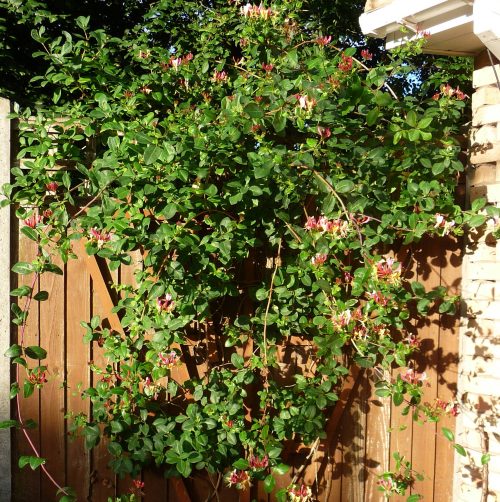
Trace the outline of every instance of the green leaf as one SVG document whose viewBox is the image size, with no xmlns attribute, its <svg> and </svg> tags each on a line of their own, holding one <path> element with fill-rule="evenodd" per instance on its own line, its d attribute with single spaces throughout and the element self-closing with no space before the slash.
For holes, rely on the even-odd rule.
<svg viewBox="0 0 500 502">
<path fill-rule="evenodd" d="M 418 123 L 418 129 L 423 130 L 421 129 L 426 129 L 431 123 L 433 119 L 432 117 L 424 117 L 426 118 L 422 118 Z"/>
<path fill-rule="evenodd" d="M 352 192 L 353 189 L 355 185 L 352 181 L 344 179 L 345 180 L 341 180 L 334 185 L 334 188 L 336 192 L 341 193 L 347 193 Z"/>
<path fill-rule="evenodd" d="M 481 465 L 484 465 L 489 463 L 490 461 L 491 455 L 488 453 L 481 455 Z"/>
<path fill-rule="evenodd" d="M 20 424 L 19 423 L 17 420 L 5 420 L 0 422 L 0 429 L 5 429 L 9 428 L 16 427 Z"/>
<path fill-rule="evenodd" d="M 393 402 L 395 406 L 398 406 L 402 404 L 404 400 L 404 395 L 401 393 L 397 393 L 396 391 L 393 396 Z"/>
<path fill-rule="evenodd" d="M 287 473 L 289 471 L 290 467 L 290 466 L 281 463 L 273 467 L 272 470 L 275 474 L 279 475 L 283 475 Z"/>
<path fill-rule="evenodd" d="M 406 118 L 406 122 L 409 126 L 414 128 L 415 127 L 417 126 L 417 115 L 414 110 L 410 110 L 407 115 Z"/>
<path fill-rule="evenodd" d="M 48 298 L 49 297 L 49 293 L 46 291 L 40 291 L 32 298 L 36 301 L 46 301 Z"/>
<path fill-rule="evenodd" d="M 231 356 L 231 361 L 235 368 L 240 369 L 242 369 L 244 366 L 244 358 L 240 355 L 236 353 L 233 353 Z"/>
<path fill-rule="evenodd" d="M 21 456 L 18 461 L 18 465 L 21 469 L 22 468 L 28 465 L 30 466 L 32 470 L 34 470 L 45 463 L 46 459 L 40 457 L 32 456 Z"/>
<path fill-rule="evenodd" d="M 7 357 L 12 358 L 20 356 L 22 353 L 22 348 L 21 346 L 17 344 L 12 344 L 7 350 L 4 354 L 6 358 Z"/>
<path fill-rule="evenodd" d="M 147 165 L 153 164 L 155 162 L 161 157 L 163 151 L 162 148 L 156 145 L 150 145 L 145 149 L 144 154 L 144 163 Z"/>
<path fill-rule="evenodd" d="M 248 461 L 245 459 L 241 458 L 239 459 L 233 463 L 233 467 L 236 469 L 240 470 L 244 470 L 248 469 L 249 465 Z"/>
<path fill-rule="evenodd" d="M 11 291 L 10 294 L 11 296 L 20 297 L 28 296 L 32 293 L 32 288 L 26 285 L 24 285 Z"/>
<path fill-rule="evenodd" d="M 422 496 L 418 494 L 412 494 L 414 495 L 410 495 L 407 499 L 407 502 L 416 502 L 422 499 Z"/>
<path fill-rule="evenodd" d="M 459 444 L 454 444 L 454 448 L 459 454 L 460 455 L 466 457 L 467 455 L 466 451 L 463 446 L 462 446 Z"/>
<path fill-rule="evenodd" d="M 367 125 L 370 126 L 374 125 L 376 123 L 380 113 L 380 111 L 378 108 L 374 108 L 367 113 L 366 118 Z"/>
<path fill-rule="evenodd" d="M 20 231 L 27 237 L 31 240 L 36 241 L 37 241 L 39 236 L 38 232 L 34 229 L 30 227 L 26 226 L 23 226 Z"/>
<path fill-rule="evenodd" d="M 454 440 L 454 433 L 449 429 L 443 427 L 442 430 L 442 432 L 446 439 L 447 439 L 451 442 L 455 441 Z"/>
<path fill-rule="evenodd" d="M 12 271 L 15 273 L 22 275 L 30 274 L 34 271 L 34 267 L 32 263 L 24 262 L 18 262 L 12 267 Z"/>
<path fill-rule="evenodd" d="M 250 116 L 252 118 L 258 119 L 264 117 L 264 113 L 262 109 L 257 103 L 251 102 L 244 107 L 244 112 Z"/>
<path fill-rule="evenodd" d="M 27 380 L 24 381 L 23 390 L 23 394 L 24 398 L 27 398 L 33 394 L 35 387 L 35 385 Z"/>
<path fill-rule="evenodd" d="M 276 481 L 273 475 L 271 474 L 264 479 L 264 488 L 266 492 L 267 493 L 271 493 L 273 490 L 276 484 Z"/>
<path fill-rule="evenodd" d="M 30 358 L 39 360 L 44 359 L 48 356 L 46 350 L 38 346 L 30 346 L 25 348 L 25 355 Z"/>
<path fill-rule="evenodd" d="M 478 227 L 484 224 L 486 220 L 487 217 L 483 215 L 472 215 L 467 221 L 468 225 L 473 228 Z"/>
</svg>

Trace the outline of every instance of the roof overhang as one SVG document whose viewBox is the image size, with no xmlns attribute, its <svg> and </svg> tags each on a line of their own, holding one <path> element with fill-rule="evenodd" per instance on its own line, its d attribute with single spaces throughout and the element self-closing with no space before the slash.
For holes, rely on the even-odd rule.
<svg viewBox="0 0 500 502">
<path fill-rule="evenodd" d="M 500 58 L 500 0 L 392 0 L 394 1 L 381 7 L 364 13 L 360 18 L 360 25 L 363 33 L 369 35 L 382 38 L 386 37 L 386 47 L 391 49 L 419 36 L 424 32 L 430 36 L 424 48 L 425 52 L 449 55 L 475 55 L 488 47 L 496 56 Z"/>
</svg>

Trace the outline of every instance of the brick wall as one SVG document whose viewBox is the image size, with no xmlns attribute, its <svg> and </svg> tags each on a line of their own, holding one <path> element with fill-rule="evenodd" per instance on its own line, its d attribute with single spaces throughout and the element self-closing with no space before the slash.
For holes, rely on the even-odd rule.
<svg viewBox="0 0 500 502">
<path fill-rule="evenodd" d="M 457 502 L 500 502 L 500 244 L 490 235 L 496 223 L 489 220 L 484 228 L 468 236 L 464 259 L 462 284 L 463 314 L 460 335 L 460 359 L 458 383 L 458 397 L 462 404 L 462 411 L 457 420 L 456 442 L 465 447 L 470 455 L 466 458 L 456 455 L 456 470 L 453 500 Z M 473 79 L 474 91 L 472 98 L 473 117 L 470 139 L 470 167 L 468 177 L 469 195 L 471 201 L 479 197 L 486 197 L 489 204 L 500 205 L 500 91 L 497 87 L 494 71 L 483 54 L 477 58 Z M 486 467 L 481 464 L 481 456 L 486 450 L 491 454 L 491 460 Z M 500 78 L 500 64 L 495 67 Z M 487 496 L 485 480 L 487 478 L 488 492 Z"/>
</svg>

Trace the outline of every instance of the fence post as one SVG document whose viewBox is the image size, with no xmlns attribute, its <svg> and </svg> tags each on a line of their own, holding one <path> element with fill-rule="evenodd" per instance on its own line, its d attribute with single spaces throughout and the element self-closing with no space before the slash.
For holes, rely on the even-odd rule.
<svg viewBox="0 0 500 502">
<path fill-rule="evenodd" d="M 3 355 L 10 345 L 11 322 L 10 311 L 10 270 L 11 244 L 10 207 L 8 206 L 0 209 L 0 421 L 10 419 L 10 363 Z M 0 97 L 0 185 L 10 182 L 11 126 L 8 117 L 10 110 L 10 101 Z M 1 429 L 0 434 L 0 500 L 11 500 L 11 452 L 10 429 Z"/>
</svg>

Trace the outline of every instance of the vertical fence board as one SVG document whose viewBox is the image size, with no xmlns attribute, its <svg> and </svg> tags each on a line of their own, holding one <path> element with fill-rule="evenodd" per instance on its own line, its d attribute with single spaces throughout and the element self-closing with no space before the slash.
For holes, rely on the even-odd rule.
<svg viewBox="0 0 500 502">
<path fill-rule="evenodd" d="M 40 345 L 47 350 L 47 359 L 41 361 L 41 365 L 46 362 L 48 370 L 48 380 L 41 391 L 40 413 L 42 417 L 40 426 L 42 455 L 47 459 L 47 467 L 57 482 L 62 486 L 66 486 L 65 471 L 65 439 L 66 435 L 64 415 L 66 406 L 65 399 L 65 328 L 64 295 L 65 291 L 64 277 L 53 273 L 41 275 L 40 282 L 40 290 L 49 292 L 52 301 L 45 301 L 40 303 Z M 46 476 L 42 476 L 41 500 L 56 500 L 56 489 Z M 58 267 L 64 266 L 60 260 L 53 260 Z"/>
<path fill-rule="evenodd" d="M 419 324 L 419 331 L 420 351 L 416 358 L 415 370 L 421 373 L 425 371 L 427 379 L 423 385 L 423 402 L 434 403 L 437 393 L 437 370 L 440 317 L 435 308 Z M 412 462 L 413 468 L 424 476 L 423 480 L 416 480 L 411 492 L 421 494 L 425 500 L 432 500 L 433 494 L 433 480 L 435 465 L 435 445 L 436 423 L 428 422 L 422 425 L 413 421 L 413 429 Z M 441 270 L 444 265 L 441 250 L 442 241 L 435 238 L 426 240 L 425 248 L 416 253 L 418 279 L 425 287 L 429 291 L 440 285 Z"/>
<path fill-rule="evenodd" d="M 458 312 L 453 316 L 443 316 L 440 321 L 439 344 L 439 349 L 437 367 L 438 378 L 437 387 L 437 397 L 446 402 L 456 399 L 458 362 L 458 338 L 460 317 Z M 453 477 L 454 469 L 452 444 L 440 433 L 443 426 L 455 432 L 455 418 L 450 415 L 444 415 L 438 426 L 436 441 L 436 469 L 434 475 L 434 502 L 452 500 L 452 485 L 450 481 Z M 441 285 L 447 287 L 450 294 L 460 294 L 461 265 L 462 257 L 462 239 L 448 238 L 443 244 L 446 267 L 441 269 Z"/>
<path fill-rule="evenodd" d="M 84 329 L 80 325 L 81 321 L 89 322 L 91 315 L 90 292 L 90 278 L 86 265 L 80 260 L 70 260 L 66 267 L 67 280 L 66 303 L 66 325 L 67 347 L 66 357 L 67 379 L 66 397 L 68 413 L 76 415 L 82 413 L 88 416 L 90 412 L 89 399 L 83 399 L 81 394 L 90 384 L 90 371 L 88 363 L 90 359 L 90 344 L 83 342 Z M 68 438 L 66 447 L 67 451 L 66 465 L 67 473 L 67 482 L 76 492 L 79 500 L 85 500 L 88 494 L 90 479 L 90 454 L 84 447 L 84 441 L 83 437 Z"/>
<path fill-rule="evenodd" d="M 40 502 L 41 476 L 40 468 L 34 471 L 27 466 L 20 470 L 17 464 L 19 457 L 25 455 L 34 455 L 33 451 L 29 445 L 22 431 L 18 430 L 15 436 L 13 472 L 13 500 L 17 502 Z M 34 420 L 38 426 L 33 429 L 29 429 L 28 433 L 35 447 L 40 451 L 40 398 L 38 389 L 27 399 L 22 398 L 23 383 L 26 376 L 24 369 L 19 367 L 20 401 L 19 405 L 21 417 L 24 423 L 29 419 Z M 33 302 L 30 310 L 24 335 L 24 342 L 26 346 L 39 345 L 39 311 L 37 302 Z M 19 240 L 19 261 L 30 262 L 36 258 L 38 249 L 36 243 L 20 235 Z M 18 281 L 18 286 L 27 285 L 32 287 L 33 281 L 32 274 L 19 276 Z M 21 309 L 25 306 L 24 298 L 19 301 Z M 38 293 L 38 283 L 35 284 L 34 293 Z M 32 359 L 29 366 L 34 367 Z"/>
</svg>

